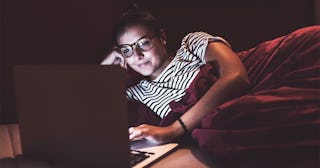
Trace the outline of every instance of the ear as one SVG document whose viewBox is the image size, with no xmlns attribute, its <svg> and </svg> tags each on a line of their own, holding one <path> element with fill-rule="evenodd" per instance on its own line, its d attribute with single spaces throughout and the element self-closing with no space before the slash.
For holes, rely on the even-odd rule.
<svg viewBox="0 0 320 168">
<path fill-rule="evenodd" d="M 163 28 L 162 30 L 161 28 L 160 32 L 159 36 L 160 34 L 160 39 L 163 43 L 165 46 L 166 42 L 167 38 L 166 39 L 166 34 Z"/>
</svg>

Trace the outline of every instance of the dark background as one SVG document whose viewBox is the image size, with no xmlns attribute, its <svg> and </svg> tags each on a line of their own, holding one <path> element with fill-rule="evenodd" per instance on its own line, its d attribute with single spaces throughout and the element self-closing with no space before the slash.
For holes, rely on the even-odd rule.
<svg viewBox="0 0 320 168">
<path fill-rule="evenodd" d="M 112 45 L 110 40 L 112 28 L 121 14 L 133 2 L 128 0 L 11 0 L 0 0 L 0 117 L 0 123 L 17 123 L 12 76 L 12 69 L 14 65 L 23 64 L 99 64 L 105 52 Z M 201 0 L 140 0 L 135 1 L 150 9 L 153 14 L 163 23 L 168 37 L 168 49 L 173 50 L 177 49 L 183 36 L 192 31 L 204 31 L 221 36 L 230 42 L 235 51 L 247 50 L 263 41 L 272 39 L 279 36 L 284 35 L 302 27 L 319 24 L 319 0 Z"/>
</svg>

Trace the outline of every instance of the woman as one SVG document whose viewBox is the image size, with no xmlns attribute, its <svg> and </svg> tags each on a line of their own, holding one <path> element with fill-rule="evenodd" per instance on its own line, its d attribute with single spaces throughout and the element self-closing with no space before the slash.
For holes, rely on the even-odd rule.
<svg viewBox="0 0 320 168">
<path fill-rule="evenodd" d="M 137 110 L 130 109 L 129 116 L 131 128 L 129 130 L 131 140 L 145 138 L 160 142 L 169 142 L 185 135 L 191 135 L 196 140 L 201 150 L 209 154 L 213 160 L 221 162 L 224 166 L 237 167 L 294 167 L 318 167 L 320 142 L 319 131 L 320 122 L 319 118 L 320 110 L 319 106 L 320 66 L 319 52 L 320 26 L 312 26 L 299 29 L 291 33 L 272 40 L 263 42 L 250 50 L 234 53 L 227 42 L 220 37 L 210 35 L 204 32 L 196 32 L 186 35 L 181 42 L 181 46 L 174 56 L 170 55 L 166 49 L 166 34 L 155 18 L 147 12 L 133 12 L 126 15 L 115 29 L 115 37 L 116 45 L 107 55 L 102 64 L 119 64 L 123 67 L 135 71 L 145 77 L 127 89 L 128 98 L 137 104 Z"/>
<path fill-rule="evenodd" d="M 180 136 L 193 130 L 200 122 L 202 118 L 219 105 L 245 92 L 249 84 L 247 73 L 242 63 L 239 58 L 232 50 L 227 42 L 220 37 L 213 36 L 203 32 L 199 32 L 191 33 L 184 37 L 180 48 L 174 57 L 168 54 L 166 47 L 166 35 L 163 29 L 158 22 L 150 13 L 143 11 L 138 11 L 126 14 L 115 29 L 115 34 L 116 46 L 106 57 L 102 64 L 119 64 L 123 67 L 129 67 L 145 77 L 140 83 L 128 89 L 127 94 L 129 99 L 139 101 L 147 106 L 162 119 L 166 117 L 171 111 L 169 103 L 173 101 L 178 102 L 185 94 L 186 89 L 188 88 L 199 72 L 201 67 L 205 65 L 212 65 L 218 72 L 218 79 L 203 96 L 200 100 L 184 113 L 178 120 L 167 126 L 162 127 L 145 124 L 129 128 L 130 140 L 145 138 L 162 143 L 172 141 Z"/>
</svg>

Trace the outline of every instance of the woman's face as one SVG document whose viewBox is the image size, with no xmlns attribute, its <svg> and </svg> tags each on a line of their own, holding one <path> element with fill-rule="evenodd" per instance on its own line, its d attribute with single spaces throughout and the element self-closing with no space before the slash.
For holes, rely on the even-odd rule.
<svg viewBox="0 0 320 168">
<path fill-rule="evenodd" d="M 132 55 L 128 57 L 128 56 L 124 59 L 129 66 L 134 70 L 144 76 L 149 76 L 152 80 L 159 76 L 161 72 L 165 69 L 169 62 L 168 55 L 165 47 L 165 43 L 164 34 L 163 37 L 159 37 L 153 32 L 149 30 L 145 27 L 140 25 L 137 25 L 128 27 L 126 30 L 118 39 L 118 45 L 120 46 L 126 44 L 132 45 L 129 47 L 126 45 L 129 49 L 127 50 L 122 50 L 125 52 L 130 53 L 130 49 L 134 49 Z M 147 46 L 147 50 L 143 49 L 144 45 L 151 45 Z"/>
</svg>

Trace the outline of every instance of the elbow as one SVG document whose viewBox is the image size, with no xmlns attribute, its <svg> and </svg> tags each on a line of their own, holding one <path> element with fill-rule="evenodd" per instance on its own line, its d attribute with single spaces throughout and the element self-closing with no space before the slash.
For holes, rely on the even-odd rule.
<svg viewBox="0 0 320 168">
<path fill-rule="evenodd" d="M 224 79 L 229 82 L 225 82 L 228 83 L 229 87 L 226 88 L 233 90 L 232 91 L 236 96 L 240 96 L 244 94 L 249 90 L 250 86 L 250 81 L 249 81 L 247 73 L 244 73 L 240 71 L 236 71 L 232 73 L 229 73 Z"/>
<path fill-rule="evenodd" d="M 250 88 L 250 82 L 247 74 L 245 73 L 235 73 L 232 78 L 233 78 L 234 83 L 234 87 L 235 86 L 244 93 Z"/>
</svg>

